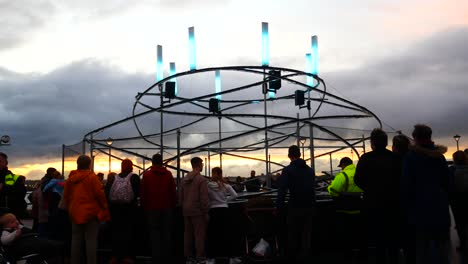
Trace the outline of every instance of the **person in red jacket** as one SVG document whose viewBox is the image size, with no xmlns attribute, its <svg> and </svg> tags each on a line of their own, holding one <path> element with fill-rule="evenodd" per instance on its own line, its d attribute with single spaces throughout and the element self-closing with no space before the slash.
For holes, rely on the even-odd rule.
<svg viewBox="0 0 468 264">
<path fill-rule="evenodd" d="M 174 233 L 173 229 L 174 217 L 174 210 L 176 206 L 176 199 L 177 199 L 175 182 L 171 172 L 166 169 L 163 165 L 162 156 L 159 154 L 154 154 L 152 158 L 152 166 L 148 171 L 144 173 L 141 185 L 141 204 L 146 216 L 147 222 L 150 232 L 151 248 L 153 261 L 165 261 L 170 263 L 174 255 Z"/>
</svg>

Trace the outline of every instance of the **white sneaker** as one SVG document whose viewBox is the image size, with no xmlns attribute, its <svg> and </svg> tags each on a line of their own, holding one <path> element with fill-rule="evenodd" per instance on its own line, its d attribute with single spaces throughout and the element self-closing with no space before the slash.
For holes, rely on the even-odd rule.
<svg viewBox="0 0 468 264">
<path fill-rule="evenodd" d="M 216 262 L 216 260 L 214 259 L 207 259 L 206 262 L 206 264 L 215 264 Z"/>
<path fill-rule="evenodd" d="M 242 263 L 242 261 L 240 257 L 234 257 L 229 259 L 229 264 L 238 264 Z"/>
<path fill-rule="evenodd" d="M 184 263 L 189 264 L 195 264 L 198 262 L 193 258 L 187 258 L 186 262 Z"/>
</svg>

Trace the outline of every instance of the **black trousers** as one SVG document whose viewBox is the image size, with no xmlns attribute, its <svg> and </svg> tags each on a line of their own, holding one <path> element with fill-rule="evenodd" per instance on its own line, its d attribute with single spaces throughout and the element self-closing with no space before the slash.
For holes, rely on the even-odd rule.
<svg viewBox="0 0 468 264">
<path fill-rule="evenodd" d="M 229 214 L 229 208 L 213 208 L 209 210 L 209 214 L 210 218 L 208 226 L 207 243 L 207 255 L 209 258 L 222 257 L 230 257 L 232 254 L 231 250 L 232 246 L 232 242 L 230 228 L 231 224 Z"/>
<path fill-rule="evenodd" d="M 158 261 L 168 261 L 173 258 L 175 254 L 174 247 L 175 247 L 174 240 L 174 224 L 175 218 L 173 209 L 169 209 L 165 210 L 159 210 L 149 211 L 145 212 L 146 216 L 146 220 L 150 236 L 151 250 L 153 261 L 154 264 Z"/>
<path fill-rule="evenodd" d="M 135 243 L 134 239 L 135 225 L 136 225 L 135 220 L 137 213 L 137 208 L 133 205 L 127 205 L 125 204 L 119 205 L 114 204 L 110 206 L 111 219 L 112 247 L 112 255 L 120 259 L 124 257 L 133 257 L 134 253 L 134 247 Z M 139 232 L 143 232 L 141 229 Z"/>
<path fill-rule="evenodd" d="M 287 215 L 287 226 L 288 230 L 287 241 L 286 254 L 291 262 L 296 262 L 302 259 L 306 258 L 310 256 L 312 252 L 312 239 L 311 235 L 313 226 L 313 218 L 316 211 L 312 208 L 289 208 Z"/>
</svg>

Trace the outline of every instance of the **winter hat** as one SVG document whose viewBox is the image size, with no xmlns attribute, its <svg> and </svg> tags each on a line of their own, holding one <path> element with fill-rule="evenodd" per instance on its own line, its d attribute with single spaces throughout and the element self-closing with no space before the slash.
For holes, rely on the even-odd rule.
<svg viewBox="0 0 468 264">
<path fill-rule="evenodd" d="M 133 165 L 132 161 L 128 159 L 124 159 L 121 164 L 121 168 L 122 172 L 129 172 L 133 170 Z"/>
</svg>

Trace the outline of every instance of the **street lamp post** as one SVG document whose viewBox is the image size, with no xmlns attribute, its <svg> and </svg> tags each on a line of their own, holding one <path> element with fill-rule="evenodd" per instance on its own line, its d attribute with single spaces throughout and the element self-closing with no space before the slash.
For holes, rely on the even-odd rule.
<svg viewBox="0 0 468 264">
<path fill-rule="evenodd" d="M 302 148 L 302 156 L 305 161 L 305 156 L 304 145 L 306 141 L 306 138 L 301 137 L 300 140 L 300 141 Z"/>
<path fill-rule="evenodd" d="M 5 145 L 9 145 L 10 141 L 10 137 L 8 135 L 4 135 L 0 137 L 0 146 Z"/>
<path fill-rule="evenodd" d="M 111 172 L 111 157 L 112 159 L 111 150 L 111 145 L 113 144 L 113 140 L 110 136 L 108 139 L 107 137 L 106 143 L 109 147 L 109 162 L 108 160 L 109 164 L 109 175 Z"/>
<path fill-rule="evenodd" d="M 457 134 L 453 137 L 456 142 L 457 147 L 457 151 L 459 151 L 459 140 L 461 137 L 461 136 Z"/>
</svg>

